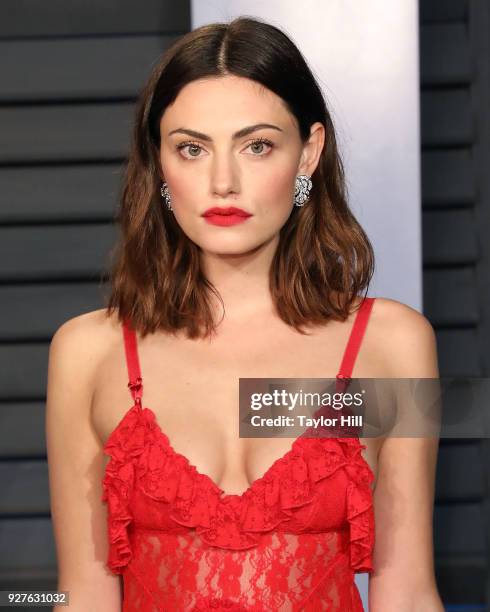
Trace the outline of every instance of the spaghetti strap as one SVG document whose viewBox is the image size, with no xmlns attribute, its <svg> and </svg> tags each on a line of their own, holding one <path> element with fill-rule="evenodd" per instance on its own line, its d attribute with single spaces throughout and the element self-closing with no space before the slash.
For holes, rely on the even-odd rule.
<svg viewBox="0 0 490 612">
<path fill-rule="evenodd" d="M 354 365 L 362 340 L 367 324 L 369 317 L 375 298 L 365 297 L 357 312 L 340 367 L 337 379 L 346 379 L 346 382 L 350 381 Z"/>
<path fill-rule="evenodd" d="M 137 339 L 135 331 L 128 320 L 123 320 L 123 330 L 126 361 L 129 378 L 128 386 L 135 403 L 141 405 L 143 387 L 137 345 Z"/>
<path fill-rule="evenodd" d="M 353 325 L 337 376 L 337 384 L 341 378 L 348 384 L 350 380 L 354 365 L 364 334 L 370 314 L 375 298 L 365 297 L 358 310 Z M 137 339 L 135 331 L 128 320 L 124 320 L 123 325 L 124 343 L 127 367 L 129 378 L 128 387 L 136 404 L 141 404 L 143 389 L 143 384 L 138 354 Z"/>
</svg>

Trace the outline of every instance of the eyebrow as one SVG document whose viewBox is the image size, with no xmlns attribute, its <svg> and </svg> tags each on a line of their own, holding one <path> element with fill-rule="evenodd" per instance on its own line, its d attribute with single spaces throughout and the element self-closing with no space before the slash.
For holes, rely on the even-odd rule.
<svg viewBox="0 0 490 612">
<path fill-rule="evenodd" d="M 284 131 L 276 125 L 265 123 L 259 123 L 243 128 L 232 135 L 233 140 L 244 137 L 257 130 L 267 128 L 274 129 L 281 132 Z M 194 130 L 183 128 L 177 128 L 179 129 L 172 130 L 169 134 L 169 136 L 176 133 L 180 133 L 188 135 L 192 137 L 211 142 L 212 138 L 208 135 Z"/>
</svg>

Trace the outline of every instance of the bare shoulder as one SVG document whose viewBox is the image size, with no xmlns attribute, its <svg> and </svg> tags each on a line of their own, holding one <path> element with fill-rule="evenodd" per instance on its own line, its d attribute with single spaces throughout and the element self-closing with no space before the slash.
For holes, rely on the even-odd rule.
<svg viewBox="0 0 490 612">
<path fill-rule="evenodd" d="M 51 346 L 57 348 L 61 348 L 67 345 L 79 348 L 77 352 L 94 354 L 101 349 L 109 338 L 116 333 L 118 323 L 114 314 L 108 316 L 107 309 L 102 308 L 79 315 L 65 321 L 55 332 L 51 341 Z"/>
<path fill-rule="evenodd" d="M 386 367 L 386 377 L 402 378 L 431 377 L 438 377 L 436 337 L 432 324 L 423 314 L 410 306 L 396 300 L 382 297 L 376 297 L 372 310 L 370 324 L 372 332 Z"/>
<path fill-rule="evenodd" d="M 52 377 L 60 371 L 60 376 L 64 374 L 78 381 L 83 381 L 87 388 L 91 388 L 90 382 L 97 370 L 98 365 L 105 354 L 116 340 L 118 325 L 115 315 L 108 316 L 107 309 L 103 308 L 82 314 L 67 320 L 56 330 L 51 340 L 49 350 L 49 368 Z"/>
<path fill-rule="evenodd" d="M 393 299 L 381 297 L 376 297 L 374 303 L 372 312 L 373 316 L 381 320 L 387 325 L 393 326 L 392 330 L 397 328 L 404 330 L 406 326 L 410 326 L 412 330 L 418 327 L 422 329 L 432 329 L 432 325 L 426 317 L 417 310 L 408 305 Z"/>
</svg>

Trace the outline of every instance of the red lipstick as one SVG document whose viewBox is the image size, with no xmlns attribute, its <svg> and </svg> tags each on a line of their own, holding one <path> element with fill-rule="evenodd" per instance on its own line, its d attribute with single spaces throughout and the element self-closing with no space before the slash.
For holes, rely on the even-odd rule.
<svg viewBox="0 0 490 612">
<path fill-rule="evenodd" d="M 229 226 L 244 222 L 249 217 L 253 215 L 244 210 L 233 206 L 231 207 L 213 207 L 206 210 L 203 214 L 205 221 L 214 225 L 223 226 Z"/>
</svg>

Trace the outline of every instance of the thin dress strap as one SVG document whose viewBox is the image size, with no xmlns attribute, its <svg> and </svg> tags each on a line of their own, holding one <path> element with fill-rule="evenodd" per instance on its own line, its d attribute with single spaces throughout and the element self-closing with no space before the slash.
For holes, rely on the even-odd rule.
<svg viewBox="0 0 490 612">
<path fill-rule="evenodd" d="M 343 379 L 347 384 L 350 380 L 356 358 L 362 341 L 369 317 L 375 298 L 365 297 L 357 312 L 356 316 L 343 357 L 337 379 Z M 141 401 L 143 392 L 143 384 L 138 354 L 136 334 L 128 320 L 124 320 L 123 325 L 124 342 L 127 367 L 129 378 L 128 386 L 135 402 L 141 405 Z"/>
<path fill-rule="evenodd" d="M 354 365 L 364 334 L 375 298 L 365 297 L 357 312 L 340 367 L 337 379 L 344 379 L 347 384 L 350 382 Z"/>
<path fill-rule="evenodd" d="M 137 339 L 135 331 L 128 320 L 124 320 L 123 325 L 124 342 L 127 368 L 129 377 L 128 387 L 134 400 L 135 404 L 141 405 L 141 401 L 143 392 L 143 385 L 138 354 Z"/>
</svg>

